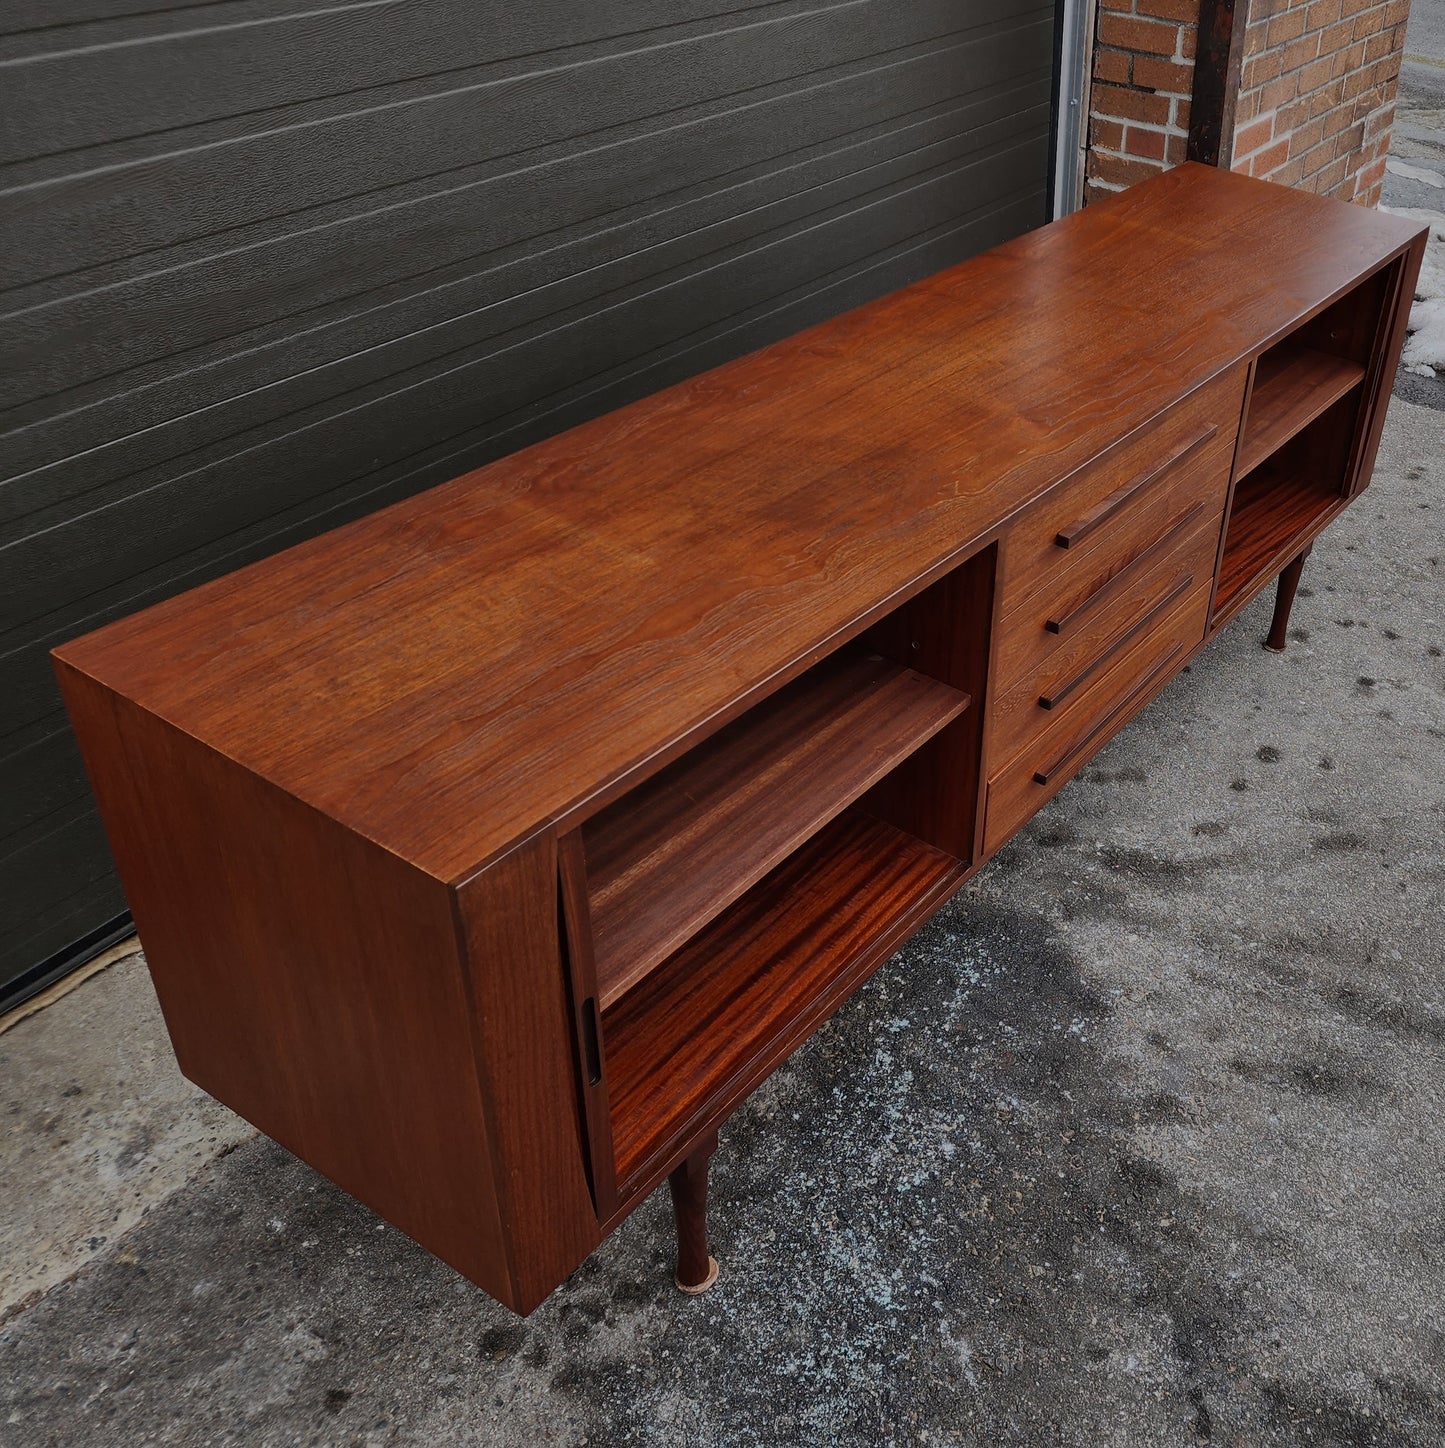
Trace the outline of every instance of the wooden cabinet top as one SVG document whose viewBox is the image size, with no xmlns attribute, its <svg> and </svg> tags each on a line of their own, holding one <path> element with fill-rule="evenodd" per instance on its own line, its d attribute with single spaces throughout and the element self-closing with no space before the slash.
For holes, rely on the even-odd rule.
<svg viewBox="0 0 1445 1448">
<path fill-rule="evenodd" d="M 579 820 L 648 768 L 804 667 L 996 530 L 1009 514 L 1205 380 L 1245 358 L 1411 242 L 1417 224 L 1191 164 L 856 310 L 92 633 L 56 651 L 60 659 L 441 880 L 459 881 L 541 825 Z"/>
</svg>

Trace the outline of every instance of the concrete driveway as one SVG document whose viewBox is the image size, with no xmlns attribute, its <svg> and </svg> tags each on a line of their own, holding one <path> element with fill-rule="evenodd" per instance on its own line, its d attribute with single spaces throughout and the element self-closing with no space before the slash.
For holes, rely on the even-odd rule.
<svg viewBox="0 0 1445 1448">
<path fill-rule="evenodd" d="M 1437 238 L 1421 277 L 1421 294 L 1413 321 L 1423 329 L 1407 349 L 1407 358 L 1422 353 L 1430 363 L 1403 368 L 1396 393 L 1412 401 L 1437 408 L 1445 407 L 1445 81 L 1445 0 L 1415 0 L 1408 22 L 1393 131 L 1382 198 L 1385 207 L 1435 221 Z"/>
</svg>

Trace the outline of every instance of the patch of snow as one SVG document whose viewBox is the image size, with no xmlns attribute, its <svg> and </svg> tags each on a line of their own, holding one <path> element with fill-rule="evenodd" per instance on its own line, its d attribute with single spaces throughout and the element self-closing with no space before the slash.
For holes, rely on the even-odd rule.
<svg viewBox="0 0 1445 1448">
<path fill-rule="evenodd" d="M 1380 210 L 1425 223 L 1429 226 L 1429 235 L 1408 326 L 1409 333 L 1402 354 L 1402 362 L 1408 371 L 1423 376 L 1445 374 L 1445 214 L 1417 208 L 1395 208 L 1382 206 Z M 1388 163 L 1392 168 L 1406 164 L 1393 161 Z"/>
</svg>

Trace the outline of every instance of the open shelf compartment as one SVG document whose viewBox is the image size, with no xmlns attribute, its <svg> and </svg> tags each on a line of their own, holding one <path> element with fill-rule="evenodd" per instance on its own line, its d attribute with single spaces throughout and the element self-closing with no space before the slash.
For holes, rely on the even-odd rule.
<svg viewBox="0 0 1445 1448">
<path fill-rule="evenodd" d="M 782 1059 L 846 998 L 932 908 L 962 881 L 968 867 L 952 856 L 854 806 L 832 821 L 686 945 L 673 960 L 616 1003 L 603 1017 L 616 1176 L 623 1195 L 649 1183 L 676 1145 L 734 1107 Z"/>
<path fill-rule="evenodd" d="M 1255 364 L 1238 451 L 1210 626 L 1219 628 L 1303 549 L 1346 502 L 1355 485 L 1367 378 L 1384 342 L 1379 320 L 1393 273 L 1383 268 L 1262 352 Z"/>
<path fill-rule="evenodd" d="M 650 1187 L 681 1151 L 730 1110 L 964 878 L 978 857 L 982 723 L 998 549 L 990 543 L 769 697 L 613 802 L 561 841 L 564 929 L 576 1009 L 587 1127 L 604 1199 L 617 1201 Z"/>
<path fill-rule="evenodd" d="M 592 819 L 583 830 L 599 1001 L 604 1010 L 808 838 L 968 707 L 969 695 L 860 646 L 830 656 Z"/>
<path fill-rule="evenodd" d="M 1364 365 L 1289 339 L 1264 354 L 1257 364 L 1247 421 L 1239 450 L 1238 471 L 1241 476 L 1252 471 L 1337 401 L 1363 383 Z"/>
<path fill-rule="evenodd" d="M 1291 470 L 1271 458 L 1240 481 L 1235 490 L 1215 597 L 1214 614 L 1217 621 L 1229 617 L 1263 583 L 1274 577 L 1326 521 L 1347 502 L 1330 482 Z"/>
<path fill-rule="evenodd" d="M 1348 496 L 1348 469 L 1358 418 L 1358 393 L 1346 392 L 1236 482 L 1231 496 L 1212 614 L 1214 627 L 1226 621 L 1287 564 L 1346 503 Z"/>
</svg>

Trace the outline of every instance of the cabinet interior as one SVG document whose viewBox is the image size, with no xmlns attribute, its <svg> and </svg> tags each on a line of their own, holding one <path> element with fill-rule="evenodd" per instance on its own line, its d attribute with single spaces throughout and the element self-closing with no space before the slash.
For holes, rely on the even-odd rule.
<svg viewBox="0 0 1445 1448">
<path fill-rule="evenodd" d="M 1375 273 L 1261 353 L 1253 368 L 1236 460 L 1212 619 L 1216 628 L 1241 608 L 1338 511 L 1353 492 L 1368 373 L 1375 369 L 1385 340 L 1381 321 L 1398 262 Z"/>
<path fill-rule="evenodd" d="M 729 1098 L 805 1036 L 965 874 L 975 857 L 982 717 L 997 548 L 989 546 L 582 824 L 580 857 L 586 907 L 568 927 L 591 938 L 570 942 L 573 961 L 590 958 L 616 1174 L 622 1192 Z"/>
</svg>

